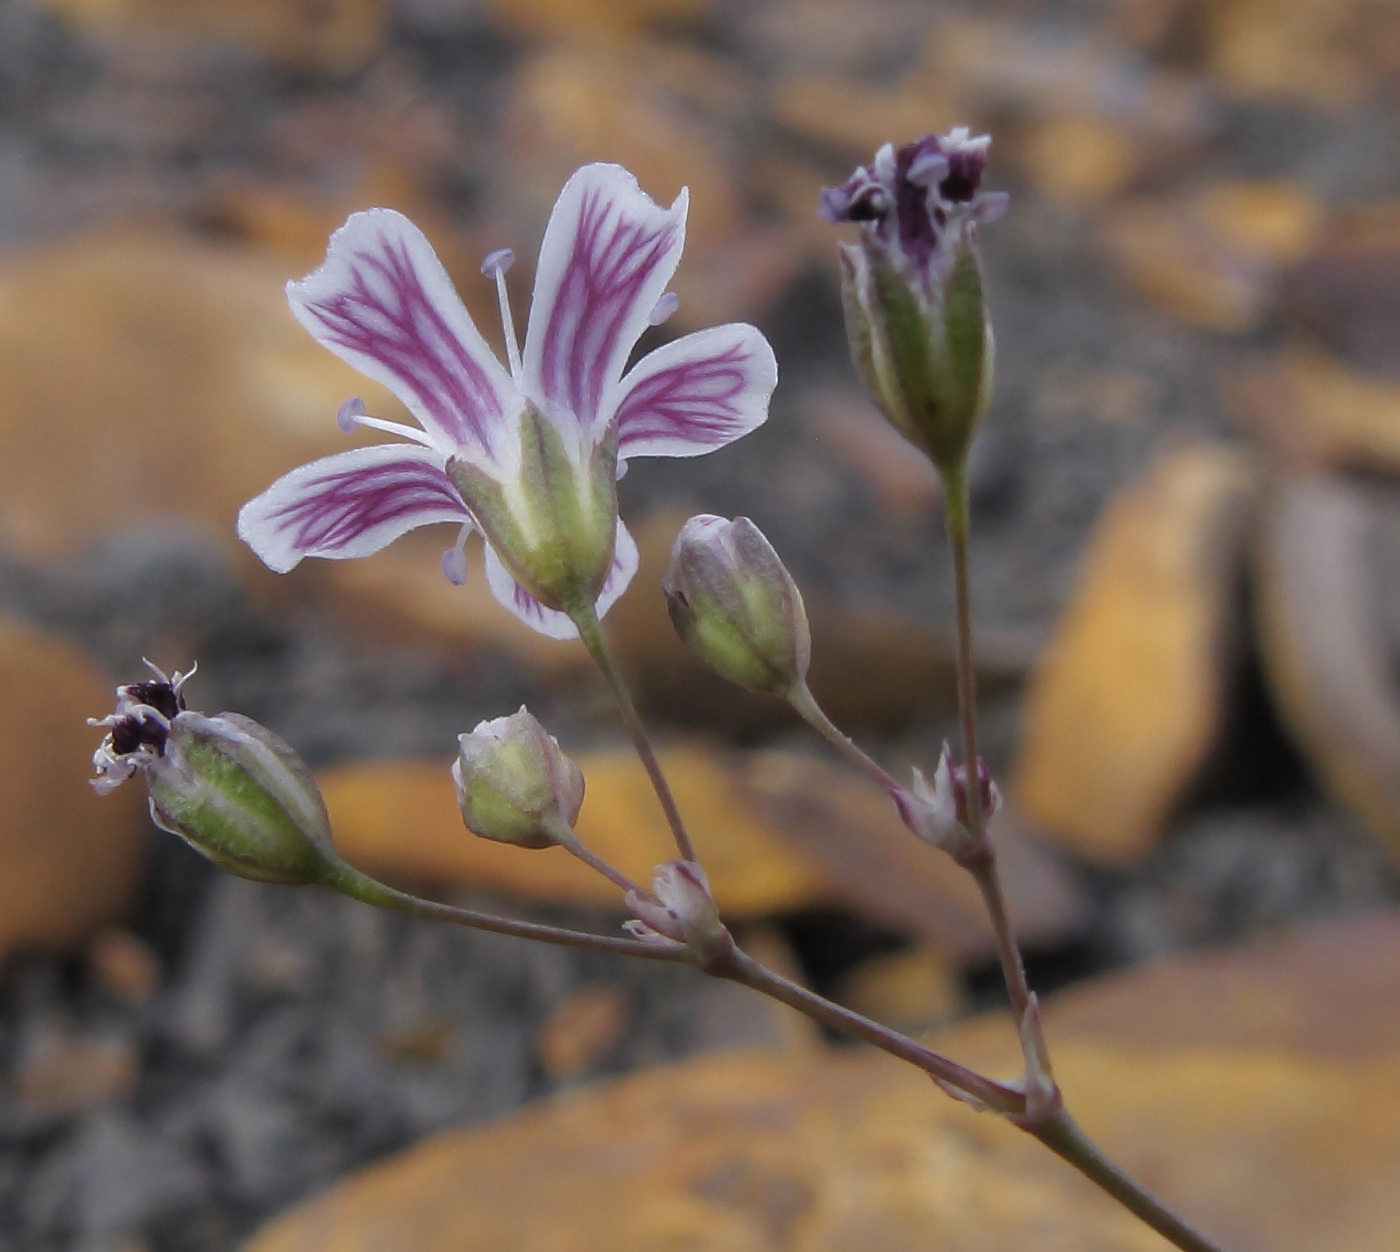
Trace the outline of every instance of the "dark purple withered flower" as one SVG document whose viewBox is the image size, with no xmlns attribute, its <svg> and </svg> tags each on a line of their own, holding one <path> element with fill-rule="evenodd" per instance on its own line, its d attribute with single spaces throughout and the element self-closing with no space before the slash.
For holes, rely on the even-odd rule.
<svg viewBox="0 0 1400 1252">
<path fill-rule="evenodd" d="M 358 399 L 341 407 L 341 427 L 371 426 L 408 441 L 345 451 L 291 471 L 242 509 L 238 533 L 272 569 L 285 573 L 306 556 L 348 558 L 369 555 L 416 526 L 448 521 L 460 526 L 457 542 L 444 555 L 444 573 L 456 583 L 467 576 L 463 544 L 473 529 L 485 535 L 487 583 L 498 599 L 540 633 L 563 639 L 576 633 L 568 612 L 582 603 L 603 614 L 636 573 L 637 548 L 616 515 L 615 479 L 633 456 L 695 456 L 728 444 L 764 422 L 777 364 L 765 338 L 749 324 L 729 324 L 687 335 L 644 357 L 624 375 L 627 359 L 642 332 L 675 308 L 666 289 L 682 252 L 688 195 L 684 190 L 668 210 L 656 205 L 622 167 L 595 163 L 571 177 L 555 205 L 542 245 L 523 350 L 516 343 L 503 277 L 512 257 L 506 249 L 491 254 L 482 269 L 499 284 L 509 369 L 503 366 L 482 338 L 424 235 L 403 216 L 385 208 L 355 213 L 332 238 L 324 266 L 287 289 L 292 311 L 315 339 L 402 400 L 422 429 L 367 416 Z"/>
<path fill-rule="evenodd" d="M 927 288 L 944 277 L 954 250 L 970 223 L 993 221 L 1004 213 L 1009 201 L 1005 193 L 980 191 L 990 136 L 971 137 L 966 127 L 955 128 L 945 136 L 927 135 L 896 150 L 889 143 L 880 148 L 870 166 L 861 166 L 842 187 L 823 189 L 818 210 L 827 222 L 859 222 L 865 239 L 889 256 L 906 278 L 918 278 Z"/>
<path fill-rule="evenodd" d="M 823 190 L 818 210 L 827 221 L 859 225 L 860 246 L 841 245 L 843 305 L 853 362 L 881 411 L 900 432 L 929 455 L 946 479 L 960 473 L 991 389 L 993 340 L 985 309 L 975 227 L 1004 213 L 1007 196 L 980 190 L 990 137 L 973 137 L 961 126 L 942 136 L 928 135 L 897 150 L 886 143 L 869 166 L 859 167 L 843 186 Z"/>
</svg>

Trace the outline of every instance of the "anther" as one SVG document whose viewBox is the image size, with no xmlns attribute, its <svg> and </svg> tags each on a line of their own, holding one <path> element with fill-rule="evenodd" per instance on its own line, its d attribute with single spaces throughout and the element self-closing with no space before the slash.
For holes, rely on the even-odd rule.
<svg viewBox="0 0 1400 1252">
<path fill-rule="evenodd" d="M 483 275 L 494 278 L 497 288 L 508 359 L 513 378 L 519 383 L 523 380 L 523 370 L 518 342 L 516 337 L 505 279 L 505 275 L 514 261 L 514 252 L 508 248 L 493 250 L 484 258 L 481 268 Z"/>
<path fill-rule="evenodd" d="M 465 550 L 465 544 L 473 529 L 471 524 L 462 525 L 454 545 L 443 552 L 441 561 L 443 573 L 454 586 L 460 586 L 466 582 L 468 575 L 468 565 Z"/>
<path fill-rule="evenodd" d="M 345 401 L 340 407 L 337 414 L 337 423 L 342 432 L 350 435 L 361 424 L 361 420 L 366 416 L 366 410 L 362 397 L 354 396 Z"/>
<path fill-rule="evenodd" d="M 660 326 L 674 314 L 679 304 L 679 296 L 674 292 L 669 291 L 662 294 L 656 302 L 648 318 L 649 324 L 653 326 Z"/>
</svg>

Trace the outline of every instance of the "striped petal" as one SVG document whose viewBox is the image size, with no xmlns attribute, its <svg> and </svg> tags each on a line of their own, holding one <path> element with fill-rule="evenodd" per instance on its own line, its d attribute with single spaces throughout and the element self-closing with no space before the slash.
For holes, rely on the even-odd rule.
<svg viewBox="0 0 1400 1252">
<path fill-rule="evenodd" d="M 524 352 L 526 389 L 551 413 L 569 413 L 586 429 L 607 416 L 601 412 L 606 394 L 622 375 L 625 364 L 676 268 L 683 246 L 688 194 L 684 189 L 669 209 L 661 209 L 640 188 L 632 175 L 617 165 L 595 164 L 580 169 L 566 184 L 553 210 L 541 249 Z"/>
<path fill-rule="evenodd" d="M 270 568 L 282 574 L 308 556 L 342 559 L 366 556 L 378 551 L 410 529 L 435 522 L 465 523 L 471 518 L 445 472 L 437 452 L 413 445 L 391 444 L 359 448 L 330 456 L 292 470 L 239 510 L 237 533 Z"/>
<path fill-rule="evenodd" d="M 488 585 L 498 601 L 533 629 L 551 638 L 568 639 L 577 637 L 577 630 L 566 614 L 546 607 L 517 583 L 488 543 L 485 550 L 485 563 Z M 613 568 L 596 603 L 596 611 L 600 620 L 626 589 L 637 571 L 639 558 L 637 546 L 626 526 L 619 521 L 615 544 Z"/>
<path fill-rule="evenodd" d="M 294 315 L 318 341 L 370 378 L 391 389 L 445 453 L 491 455 L 493 442 L 518 403 L 514 384 L 476 328 L 426 237 L 403 214 L 379 208 L 353 214 L 331 239 L 325 264 L 303 280 L 287 284 L 287 295 Z"/>
<path fill-rule="evenodd" d="M 767 420 L 769 401 L 777 382 L 777 364 L 769 343 L 757 329 L 747 324 L 728 324 L 685 336 L 645 356 L 621 382 L 616 407 L 620 460 L 640 456 L 696 456 L 723 446 L 751 432 Z"/>
</svg>

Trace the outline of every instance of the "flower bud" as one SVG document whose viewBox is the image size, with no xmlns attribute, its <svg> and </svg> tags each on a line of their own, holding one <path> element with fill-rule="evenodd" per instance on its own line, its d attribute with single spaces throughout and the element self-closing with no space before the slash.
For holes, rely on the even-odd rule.
<svg viewBox="0 0 1400 1252">
<path fill-rule="evenodd" d="M 626 893 L 625 903 L 637 916 L 623 927 L 636 938 L 658 945 L 670 943 L 684 944 L 702 953 L 713 948 L 724 940 L 728 932 L 721 921 L 703 869 L 692 861 L 671 861 L 656 867 L 650 898 L 635 891 Z"/>
<path fill-rule="evenodd" d="M 339 863 L 332 844 L 329 821 L 321 796 L 304 764 L 285 740 L 241 714 L 225 712 L 213 717 L 186 710 L 181 689 L 188 676 L 176 673 L 172 680 L 155 670 L 157 679 L 119 687 L 117 712 L 91 724 L 108 726 L 109 732 L 94 756 L 96 790 L 105 794 L 139 771 L 145 777 L 152 818 L 158 826 L 181 837 L 228 872 L 250 879 L 293 885 L 322 882 Z"/>
<path fill-rule="evenodd" d="M 729 521 L 709 514 L 689 518 L 677 536 L 663 587 L 674 628 L 691 653 L 722 676 L 749 689 L 786 695 L 804 682 L 810 661 L 810 635 L 802 597 L 796 584 L 760 530 L 746 517 Z"/>
<path fill-rule="evenodd" d="M 528 848 L 553 846 L 575 823 L 584 797 L 584 780 L 580 770 L 543 726 L 523 707 L 514 715 L 480 723 L 473 732 L 459 736 L 459 756 L 451 767 L 463 819 L 468 829 L 481 837 Z"/>
<path fill-rule="evenodd" d="M 963 127 L 942 136 L 927 136 L 900 149 L 883 146 L 870 167 L 860 167 L 844 186 L 824 190 L 819 211 L 828 221 L 860 223 L 860 247 L 841 246 L 842 295 L 849 342 L 856 369 L 886 418 L 945 472 L 961 467 L 992 390 L 993 340 L 984 302 L 975 223 L 993 220 L 1005 210 L 1006 196 L 979 191 L 989 138 L 971 138 Z"/>
<path fill-rule="evenodd" d="M 567 448 L 561 428 L 527 401 L 519 417 L 519 461 L 510 474 L 499 477 L 491 470 L 461 458 L 449 459 L 446 471 L 493 549 L 516 582 L 547 608 L 571 614 L 582 607 L 592 608 L 612 571 L 618 522 L 617 497 L 617 432 L 611 427 L 597 444 L 577 452 Z"/>
</svg>

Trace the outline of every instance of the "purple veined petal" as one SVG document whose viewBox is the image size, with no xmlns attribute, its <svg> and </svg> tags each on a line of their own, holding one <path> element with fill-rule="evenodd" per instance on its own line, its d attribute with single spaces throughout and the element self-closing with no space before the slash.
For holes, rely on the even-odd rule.
<svg viewBox="0 0 1400 1252">
<path fill-rule="evenodd" d="M 556 639 L 577 638 L 577 630 L 566 614 L 546 607 L 517 583 L 488 543 L 485 547 L 485 565 L 488 585 L 498 601 L 537 632 Z M 599 619 L 603 617 L 625 590 L 636 573 L 639 563 L 638 548 L 626 526 L 619 520 L 615 543 L 613 568 L 595 605 Z"/>
<path fill-rule="evenodd" d="M 426 237 L 407 218 L 391 209 L 376 208 L 353 214 L 331 238 L 325 263 L 309 276 L 286 287 L 293 314 L 316 339 L 363 374 L 389 388 L 404 403 L 444 452 L 491 454 L 492 442 L 514 409 L 516 387 L 478 331 Z"/>
<path fill-rule="evenodd" d="M 777 363 L 767 339 L 753 326 L 736 322 L 687 335 L 648 354 L 621 380 L 616 406 L 620 459 L 642 456 L 695 456 L 719 448 L 754 430 L 767 419 L 769 401 L 777 381 Z"/>
<path fill-rule="evenodd" d="M 237 534 L 274 571 L 285 574 L 306 557 L 355 558 L 376 552 L 412 528 L 436 522 L 467 523 L 469 515 L 447 476 L 438 453 L 415 445 L 390 444 L 358 448 L 330 456 L 292 470 L 239 510 Z"/>
<path fill-rule="evenodd" d="M 598 420 L 606 392 L 616 382 L 677 266 L 683 246 L 688 193 L 684 188 L 669 209 L 662 209 L 643 192 L 632 175 L 617 165 L 596 164 L 583 167 L 570 178 L 556 203 L 542 243 L 524 349 L 526 389 L 550 411 L 568 411 L 586 428 Z"/>
</svg>

